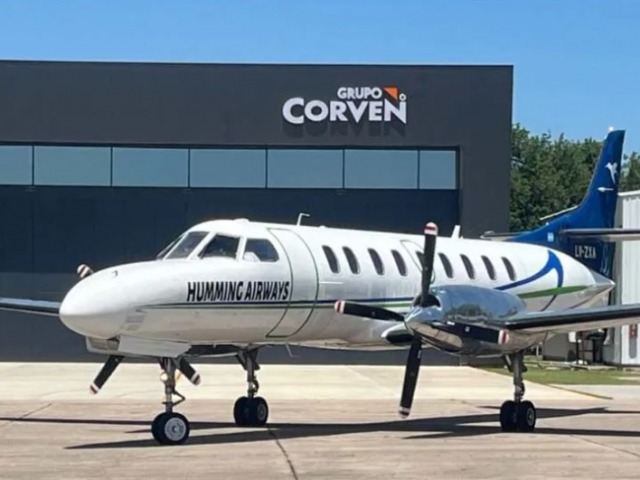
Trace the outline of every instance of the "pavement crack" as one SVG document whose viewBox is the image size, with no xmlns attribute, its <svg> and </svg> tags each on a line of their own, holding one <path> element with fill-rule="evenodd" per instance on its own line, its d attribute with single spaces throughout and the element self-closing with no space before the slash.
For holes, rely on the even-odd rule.
<svg viewBox="0 0 640 480">
<path fill-rule="evenodd" d="M 576 438 L 585 442 L 596 446 L 603 447 L 616 452 L 624 454 L 630 455 L 636 458 L 640 458 L 640 454 L 627 450 L 602 443 L 582 437 L 574 435 L 571 436 L 574 438 Z"/>
<path fill-rule="evenodd" d="M 286 450 L 275 433 L 271 428 L 267 428 L 270 435 L 275 441 L 278 447 L 282 453 L 286 461 L 290 471 L 294 480 L 298 480 L 298 476 L 294 466 Z"/>
<path fill-rule="evenodd" d="M 53 404 L 49 403 L 34 409 L 14 419 L 8 421 L 4 424 L 0 426 L 0 430 L 1 430 L 9 426 L 14 423 L 24 419 L 34 414 L 44 410 L 48 408 Z"/>
</svg>

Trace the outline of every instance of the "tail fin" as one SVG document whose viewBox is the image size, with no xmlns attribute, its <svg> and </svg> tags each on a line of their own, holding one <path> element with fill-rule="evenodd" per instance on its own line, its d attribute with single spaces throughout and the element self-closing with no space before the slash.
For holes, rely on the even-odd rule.
<svg viewBox="0 0 640 480">
<path fill-rule="evenodd" d="M 588 189 L 581 203 L 574 209 L 557 217 L 538 229 L 522 233 L 509 239 L 511 241 L 544 245 L 561 251 L 576 258 L 593 270 L 610 278 L 615 250 L 612 241 L 617 241 L 615 237 L 619 234 L 621 239 L 627 239 L 634 233 L 613 228 L 615 219 L 620 179 L 624 130 L 613 130 L 607 135 Z"/>
</svg>

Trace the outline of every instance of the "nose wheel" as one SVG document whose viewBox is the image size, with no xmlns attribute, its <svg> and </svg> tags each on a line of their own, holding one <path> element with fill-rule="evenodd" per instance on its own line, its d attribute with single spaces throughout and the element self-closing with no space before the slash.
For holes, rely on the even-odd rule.
<svg viewBox="0 0 640 480">
<path fill-rule="evenodd" d="M 523 401 L 525 390 L 523 379 L 523 372 L 525 371 L 524 360 L 524 352 L 520 352 L 505 357 L 505 361 L 513 376 L 514 392 L 514 400 L 505 401 L 502 405 L 500 411 L 500 424 L 503 432 L 534 432 L 537 420 L 537 412 L 532 402 L 528 401 Z"/>
<path fill-rule="evenodd" d="M 241 351 L 237 356 L 239 362 L 243 367 L 247 374 L 247 395 L 237 399 L 235 403 L 233 412 L 236 425 L 244 427 L 249 426 L 254 427 L 263 426 L 267 423 L 269 412 L 268 404 L 264 398 L 257 396 L 259 385 L 255 373 L 259 368 L 257 361 L 258 349 Z"/>
<path fill-rule="evenodd" d="M 159 362 L 163 370 L 161 377 L 165 388 L 165 399 L 163 403 L 165 406 L 165 412 L 158 414 L 152 423 L 151 428 L 152 436 L 159 444 L 166 445 L 176 445 L 183 444 L 188 439 L 190 432 L 190 424 L 187 418 L 183 415 L 173 411 L 173 408 L 184 401 L 185 397 L 176 391 L 176 363 L 174 359 L 168 358 L 162 358 Z M 178 397 L 178 400 L 174 400 L 174 396 Z"/>
</svg>

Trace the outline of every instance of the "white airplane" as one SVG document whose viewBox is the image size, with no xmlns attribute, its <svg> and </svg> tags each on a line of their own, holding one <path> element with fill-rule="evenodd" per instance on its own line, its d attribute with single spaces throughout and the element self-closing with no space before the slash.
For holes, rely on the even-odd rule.
<svg viewBox="0 0 640 480">
<path fill-rule="evenodd" d="M 531 244 L 519 243 L 518 237 L 507 242 L 437 237 L 437 226 L 428 223 L 423 236 L 405 234 L 252 222 L 243 219 L 209 221 L 191 227 L 163 250 L 155 260 L 111 267 L 94 273 L 84 264 L 78 268 L 80 279 L 60 303 L 0 298 L 1 309 L 59 316 L 65 326 L 85 337 L 89 351 L 107 354 L 108 358 L 90 388 L 96 394 L 125 356 L 156 358 L 164 372 L 165 410 L 152 422 L 152 435 L 160 444 L 180 444 L 187 440 L 190 430 L 188 419 L 173 410 L 185 398 L 176 391 L 176 372 L 181 372 L 196 385 L 201 380 L 187 359 L 202 356 L 235 355 L 246 371 L 248 390 L 234 405 L 234 420 L 240 426 L 261 426 L 267 422 L 269 410 L 265 400 L 258 396 L 257 353 L 263 345 L 289 344 L 329 348 L 368 350 L 410 347 L 400 407 L 401 416 L 409 415 L 423 344 L 461 355 L 502 356 L 513 374 L 515 399 L 503 403 L 499 420 L 504 431 L 533 431 L 537 414 L 532 402 L 524 401 L 523 352 L 554 334 L 629 324 L 640 321 L 640 305 L 601 307 L 615 283 L 562 250 L 574 252 L 574 244 L 564 237 L 581 239 L 584 230 L 594 242 L 578 250 L 599 256 L 601 270 L 606 271 L 611 253 L 598 238 L 624 234 L 626 239 L 635 233 L 611 228 L 610 220 L 584 222 L 585 209 L 595 209 L 592 198 L 608 203 L 610 195 L 617 195 L 617 185 L 604 164 L 621 161 L 621 132 L 611 132 L 582 206 L 567 214 L 549 236 L 547 229 L 539 240 L 527 232 Z"/>
</svg>

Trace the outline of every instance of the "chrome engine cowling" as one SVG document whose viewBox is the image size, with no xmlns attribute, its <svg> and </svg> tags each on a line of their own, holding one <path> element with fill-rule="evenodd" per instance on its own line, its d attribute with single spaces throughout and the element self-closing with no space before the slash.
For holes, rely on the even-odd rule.
<svg viewBox="0 0 640 480">
<path fill-rule="evenodd" d="M 420 308 L 417 301 L 414 308 L 407 316 L 405 320 L 406 327 L 415 334 L 419 335 L 425 342 L 443 350 L 461 355 L 494 356 L 526 348 L 532 343 L 537 343 L 537 339 L 483 326 L 488 320 L 493 324 L 526 312 L 526 306 L 520 298 L 511 294 L 497 290 L 467 285 L 453 285 L 432 288 L 429 293 L 433 297 L 429 307 Z"/>
</svg>

